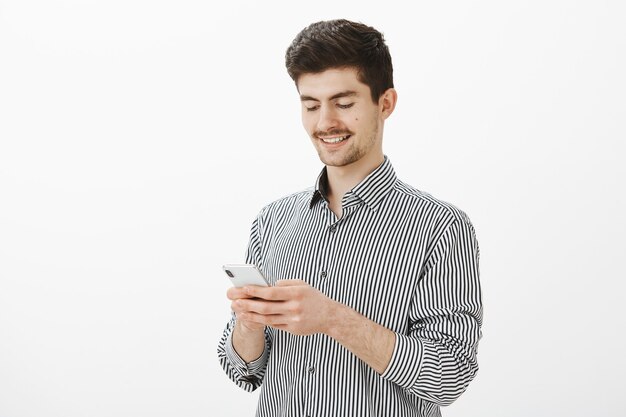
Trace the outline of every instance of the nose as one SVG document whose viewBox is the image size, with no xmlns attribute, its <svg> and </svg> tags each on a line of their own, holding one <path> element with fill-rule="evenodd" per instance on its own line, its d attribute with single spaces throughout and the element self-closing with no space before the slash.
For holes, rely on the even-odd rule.
<svg viewBox="0 0 626 417">
<path fill-rule="evenodd" d="M 319 117 L 317 125 L 317 129 L 322 132 L 326 132 L 332 130 L 338 126 L 337 114 L 335 110 L 332 106 L 320 106 Z"/>
</svg>

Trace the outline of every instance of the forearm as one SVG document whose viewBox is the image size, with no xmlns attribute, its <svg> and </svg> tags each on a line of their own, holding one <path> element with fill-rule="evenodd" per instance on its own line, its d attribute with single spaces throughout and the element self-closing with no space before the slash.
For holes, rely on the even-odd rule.
<svg viewBox="0 0 626 417">
<path fill-rule="evenodd" d="M 333 302 L 325 333 L 366 363 L 384 378 L 401 386 L 414 394 L 440 405 L 448 405 L 463 392 L 476 373 L 475 353 L 471 348 L 463 347 L 453 342 L 435 341 L 413 335 L 398 335 L 389 329 L 374 322 L 352 309 L 342 304 Z M 468 317 L 458 317 L 458 323 L 464 322 Z"/>
<path fill-rule="evenodd" d="M 268 332 L 264 333 L 265 345 L 260 357 L 249 362 L 243 359 L 240 355 L 234 348 L 233 338 L 235 333 L 236 321 L 234 313 L 223 333 L 217 348 L 218 357 L 221 365 L 229 378 L 246 391 L 251 392 L 258 388 L 262 383 L 263 378 L 271 344 Z"/>
<path fill-rule="evenodd" d="M 391 359 L 395 343 L 396 337 L 394 332 L 376 323 L 349 307 L 333 301 L 330 318 L 328 325 L 327 334 L 346 348 L 380 374 L 385 371 Z"/>
<path fill-rule="evenodd" d="M 264 329 L 254 330 L 247 329 L 239 320 L 237 320 L 233 331 L 232 340 L 233 347 L 239 356 L 247 363 L 251 362 L 259 358 L 262 354 L 265 348 L 265 338 Z"/>
</svg>

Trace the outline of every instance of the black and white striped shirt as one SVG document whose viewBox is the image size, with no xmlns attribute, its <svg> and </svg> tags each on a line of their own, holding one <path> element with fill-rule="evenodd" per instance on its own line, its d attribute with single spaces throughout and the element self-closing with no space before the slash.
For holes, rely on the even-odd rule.
<svg viewBox="0 0 626 417">
<path fill-rule="evenodd" d="M 464 212 L 400 181 L 396 176 L 388 159 L 342 198 L 343 216 L 338 220 L 323 197 L 327 184 L 326 169 L 322 170 L 315 187 L 280 199 L 264 207 L 253 223 L 246 262 L 257 264 L 271 283 L 281 279 L 302 279 L 331 298 L 351 307 L 373 321 L 396 332 L 396 342 L 388 368 L 381 375 L 334 340 L 323 334 L 300 336 L 267 327 L 265 351 L 258 360 L 245 364 L 232 347 L 233 314 L 218 345 L 218 357 L 228 376 L 238 385 L 250 392 L 261 386 L 257 417 L 296 416 L 440 416 L 440 406 L 449 404 L 461 395 L 477 372 L 476 352 L 481 333 L 482 308 L 478 266 L 479 250 L 472 224 Z"/>
</svg>

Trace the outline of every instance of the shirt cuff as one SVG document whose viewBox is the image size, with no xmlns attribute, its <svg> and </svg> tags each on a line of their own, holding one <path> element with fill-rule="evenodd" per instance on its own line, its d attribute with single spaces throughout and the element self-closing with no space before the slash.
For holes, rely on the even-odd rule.
<svg viewBox="0 0 626 417">
<path fill-rule="evenodd" d="M 260 357 L 248 363 L 245 362 L 235 350 L 232 344 L 233 331 L 228 336 L 225 345 L 225 352 L 228 360 L 236 371 L 242 376 L 253 376 L 262 371 L 267 361 L 269 355 L 269 351 L 267 347 L 267 343 L 265 343 L 263 352 Z"/>
<path fill-rule="evenodd" d="M 396 340 L 393 352 L 389 363 L 386 369 L 381 376 L 387 380 L 405 388 L 409 388 L 413 386 L 417 380 L 421 369 L 423 353 L 423 346 L 421 341 L 416 338 L 396 333 Z"/>
</svg>

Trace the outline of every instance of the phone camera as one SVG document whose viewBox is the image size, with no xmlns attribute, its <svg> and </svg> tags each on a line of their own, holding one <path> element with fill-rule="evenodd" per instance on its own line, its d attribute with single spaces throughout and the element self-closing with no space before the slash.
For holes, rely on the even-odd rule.
<svg viewBox="0 0 626 417">
<path fill-rule="evenodd" d="M 226 273 L 229 277 L 234 278 L 234 274 L 229 270 L 225 270 Z"/>
</svg>

